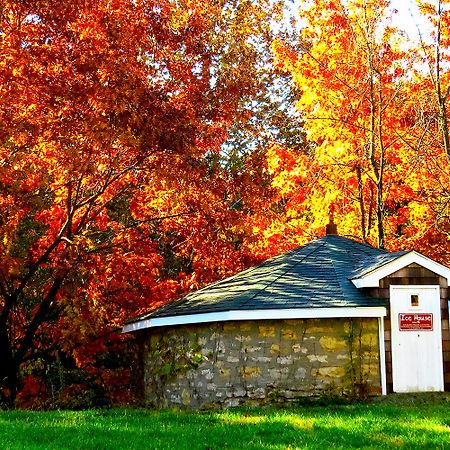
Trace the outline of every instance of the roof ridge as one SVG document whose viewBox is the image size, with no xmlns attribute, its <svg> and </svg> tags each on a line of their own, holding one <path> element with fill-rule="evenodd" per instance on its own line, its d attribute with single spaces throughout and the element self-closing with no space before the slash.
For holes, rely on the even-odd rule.
<svg viewBox="0 0 450 450">
<path fill-rule="evenodd" d="M 337 237 L 342 237 L 348 241 L 355 247 L 359 248 L 362 252 L 370 256 L 371 256 L 369 250 L 376 251 L 382 253 L 390 253 L 389 251 L 383 248 L 375 247 L 370 244 L 366 242 L 358 242 L 345 236 L 339 236 Z M 354 236 L 350 236 L 348 237 L 352 237 Z M 367 250 L 363 249 L 366 248 Z"/>
<path fill-rule="evenodd" d="M 341 282 L 341 278 L 338 275 L 335 264 L 336 262 L 337 261 L 329 260 L 331 261 L 331 265 L 333 269 L 337 282 L 339 286 L 340 292 L 342 297 L 344 297 L 344 292 L 343 287 Z"/>
<path fill-rule="evenodd" d="M 316 242 L 320 245 L 316 245 L 314 249 L 305 255 L 298 261 L 294 264 L 290 265 L 287 269 L 268 283 L 264 288 L 259 290 L 252 296 L 244 301 L 240 306 L 244 306 L 262 292 L 266 291 L 272 285 L 283 276 L 315 252 L 321 247 L 325 246 L 325 242 L 317 242 L 320 240 L 317 240 L 310 243 Z M 305 248 L 306 246 L 301 247 L 296 248 Z"/>
</svg>

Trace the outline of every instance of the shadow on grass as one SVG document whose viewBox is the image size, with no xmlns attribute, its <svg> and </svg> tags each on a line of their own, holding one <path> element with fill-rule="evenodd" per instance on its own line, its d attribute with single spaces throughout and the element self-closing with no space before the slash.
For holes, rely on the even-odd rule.
<svg viewBox="0 0 450 450">
<path fill-rule="evenodd" d="M 338 448 L 346 449 L 353 448 L 449 448 L 450 436 L 450 421 L 448 404 L 393 405 L 381 403 L 369 404 L 299 407 L 288 409 L 236 409 L 225 411 L 198 413 L 168 410 L 156 411 L 124 409 L 52 412 L 35 412 L 17 411 L 0 413 L 0 444 L 3 449 L 59 449 L 70 448 L 95 449 L 102 448 L 123 449 L 235 449 Z"/>
</svg>

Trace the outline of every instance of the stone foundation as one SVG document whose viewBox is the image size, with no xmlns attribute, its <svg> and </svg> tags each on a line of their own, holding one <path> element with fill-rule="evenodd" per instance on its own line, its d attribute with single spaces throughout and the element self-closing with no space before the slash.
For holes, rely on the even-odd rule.
<svg viewBox="0 0 450 450">
<path fill-rule="evenodd" d="M 156 328 L 147 333 L 144 343 L 144 368 L 145 398 L 148 406 L 225 407 L 245 404 L 255 405 L 278 402 L 285 403 L 305 396 L 322 395 L 369 395 L 381 392 L 379 369 L 378 324 L 375 318 L 359 319 L 327 319 L 236 321 Z"/>
</svg>

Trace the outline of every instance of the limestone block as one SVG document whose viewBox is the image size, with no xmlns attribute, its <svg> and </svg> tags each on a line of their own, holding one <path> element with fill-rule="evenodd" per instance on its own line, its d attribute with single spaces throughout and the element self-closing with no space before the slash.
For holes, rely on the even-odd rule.
<svg viewBox="0 0 450 450">
<path fill-rule="evenodd" d="M 298 335 L 291 329 L 282 329 L 281 331 L 281 335 L 282 339 L 289 340 L 296 340 L 298 339 Z"/>
<path fill-rule="evenodd" d="M 231 369 L 229 368 L 223 368 L 219 370 L 219 373 L 222 378 L 229 379 L 231 375 Z"/>
<path fill-rule="evenodd" d="M 225 344 L 223 341 L 216 341 L 214 345 L 214 351 L 218 353 L 225 353 L 226 349 Z"/>
<path fill-rule="evenodd" d="M 297 397 L 298 396 L 297 392 L 292 390 L 286 389 L 278 391 L 278 396 L 287 399 L 291 399 L 291 400 Z"/>
<path fill-rule="evenodd" d="M 260 376 L 261 372 L 261 370 L 259 367 L 253 366 L 246 366 L 242 368 L 241 367 L 240 373 L 242 377 L 247 378 Z"/>
<path fill-rule="evenodd" d="M 184 406 L 188 406 L 191 402 L 191 396 L 188 390 L 184 388 L 181 394 L 181 399 L 182 403 Z"/>
<path fill-rule="evenodd" d="M 327 362 L 327 355 L 318 355 L 312 354 L 314 355 L 307 355 L 307 359 L 312 363 L 313 362 L 319 362 L 323 363 Z"/>
<path fill-rule="evenodd" d="M 336 330 L 331 327 L 310 327 L 306 329 L 306 333 L 309 334 L 317 334 L 330 333 L 334 333 Z"/>
<path fill-rule="evenodd" d="M 344 333 L 346 334 L 350 333 L 350 332 L 352 328 L 352 322 L 346 321 L 344 324 Z"/>
<path fill-rule="evenodd" d="M 256 362 L 264 363 L 268 363 L 272 361 L 272 358 L 264 356 L 256 356 L 251 358 L 251 361 Z"/>
<path fill-rule="evenodd" d="M 273 380 L 277 380 L 281 377 L 282 373 L 281 369 L 275 368 L 270 368 L 269 370 L 268 368 L 269 377 Z"/>
<path fill-rule="evenodd" d="M 371 346 L 373 347 L 377 345 L 378 338 L 377 335 L 376 335 L 372 333 L 366 333 L 368 334 L 363 334 L 361 337 L 361 344 L 365 346 Z"/>
<path fill-rule="evenodd" d="M 304 325 L 304 319 L 287 319 L 283 320 L 283 323 L 287 324 L 291 326 L 299 326 Z"/>
<path fill-rule="evenodd" d="M 317 372 L 320 376 L 325 377 L 329 377 L 334 378 L 343 377 L 345 374 L 345 370 L 343 367 L 337 366 L 333 366 L 331 367 L 324 367 L 318 368 Z"/>
<path fill-rule="evenodd" d="M 247 393 L 245 389 L 241 387 L 237 387 L 237 388 L 233 390 L 232 395 L 234 397 L 242 397 L 246 396 Z"/>
<path fill-rule="evenodd" d="M 302 380 L 306 378 L 306 374 L 307 372 L 305 368 L 301 367 L 297 369 L 295 373 L 294 378 L 298 380 Z"/>
<path fill-rule="evenodd" d="M 291 353 L 291 348 L 290 346 L 282 345 L 280 348 L 280 353 L 285 354 L 283 355 L 287 355 Z"/>
<path fill-rule="evenodd" d="M 362 322 L 362 328 L 366 330 L 377 331 L 378 331 L 378 321 L 375 319 L 371 320 L 367 320 Z"/>
<path fill-rule="evenodd" d="M 337 339 L 336 337 L 332 336 L 322 336 L 319 341 L 321 346 L 325 351 L 332 352 L 342 350 L 346 348 L 347 344 L 345 340 L 341 339 Z"/>
<path fill-rule="evenodd" d="M 250 342 L 252 339 L 252 337 L 247 335 L 236 335 L 234 339 L 239 342 Z"/>
<path fill-rule="evenodd" d="M 257 388 L 248 393 L 248 397 L 253 398 L 265 398 L 266 394 L 265 393 L 265 389 L 261 387 Z"/>
<path fill-rule="evenodd" d="M 184 375 L 187 380 L 194 380 L 197 376 L 196 371 L 192 370 L 190 370 Z"/>
<path fill-rule="evenodd" d="M 237 327 L 236 323 L 230 322 L 225 322 L 223 325 L 223 330 L 227 332 L 236 330 L 237 328 Z"/>
<path fill-rule="evenodd" d="M 201 373 L 205 378 L 207 380 L 212 380 L 214 377 L 214 373 L 212 369 L 203 369 L 201 372 Z"/>
<path fill-rule="evenodd" d="M 208 358 L 212 353 L 211 349 L 210 349 L 205 346 L 201 348 L 200 353 L 204 358 L 205 359 L 207 360 Z"/>
<path fill-rule="evenodd" d="M 244 321 L 246 322 L 242 322 L 239 324 L 239 328 L 241 331 L 245 331 L 247 332 L 252 330 L 253 328 L 253 324 L 252 322 Z"/>
<path fill-rule="evenodd" d="M 235 407 L 239 405 L 239 399 L 237 398 L 227 398 L 224 402 L 224 406 L 227 407 Z"/>
<path fill-rule="evenodd" d="M 292 345 L 292 349 L 294 353 L 301 353 L 305 354 L 309 351 L 308 350 L 306 347 L 302 347 L 302 345 L 297 343 L 297 344 Z"/>
<path fill-rule="evenodd" d="M 309 334 L 329 333 L 333 333 L 336 331 L 333 327 L 329 326 L 321 326 L 315 325 L 317 326 L 311 326 L 306 328 L 306 333 Z"/>
<path fill-rule="evenodd" d="M 207 386 L 207 390 L 210 391 L 216 391 L 217 387 L 215 383 L 208 383 Z"/>
<path fill-rule="evenodd" d="M 370 364 L 372 365 L 367 364 L 363 364 L 361 367 L 361 370 L 364 375 L 378 375 L 378 366 L 375 364 Z"/>
<path fill-rule="evenodd" d="M 378 361 L 378 352 L 373 350 L 371 351 L 363 352 L 361 356 L 363 360 L 364 359 Z"/>
<path fill-rule="evenodd" d="M 289 365 L 281 368 L 269 368 L 268 370 L 268 374 L 271 382 L 275 382 L 275 383 L 288 374 L 289 374 L 290 369 Z"/>
<path fill-rule="evenodd" d="M 275 327 L 273 326 L 263 326 L 261 325 L 257 328 L 259 328 L 259 336 L 262 337 L 274 337 L 275 335 Z"/>
<path fill-rule="evenodd" d="M 290 355 L 286 356 L 278 356 L 277 359 L 277 363 L 284 365 L 292 364 L 293 360 L 292 356 Z"/>
<path fill-rule="evenodd" d="M 259 352 L 261 351 L 261 347 L 251 346 L 247 346 L 243 349 L 248 353 L 252 353 Z"/>
<path fill-rule="evenodd" d="M 234 363 L 235 363 L 239 362 L 239 358 L 234 356 L 228 356 L 227 358 L 227 362 Z"/>
</svg>

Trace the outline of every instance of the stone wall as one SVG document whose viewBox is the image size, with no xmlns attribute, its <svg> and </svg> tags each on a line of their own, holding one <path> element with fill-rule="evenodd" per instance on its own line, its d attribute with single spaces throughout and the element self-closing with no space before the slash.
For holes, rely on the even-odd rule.
<svg viewBox="0 0 450 450">
<path fill-rule="evenodd" d="M 290 402 L 300 397 L 327 394 L 363 395 L 381 392 L 378 351 L 378 327 L 377 318 L 361 319 L 326 319 L 239 321 L 156 328 L 147 332 L 144 337 L 144 370 L 145 398 L 148 406 L 180 406 L 191 407 L 236 406 L 242 404 L 262 404 L 274 402 Z"/>
</svg>

